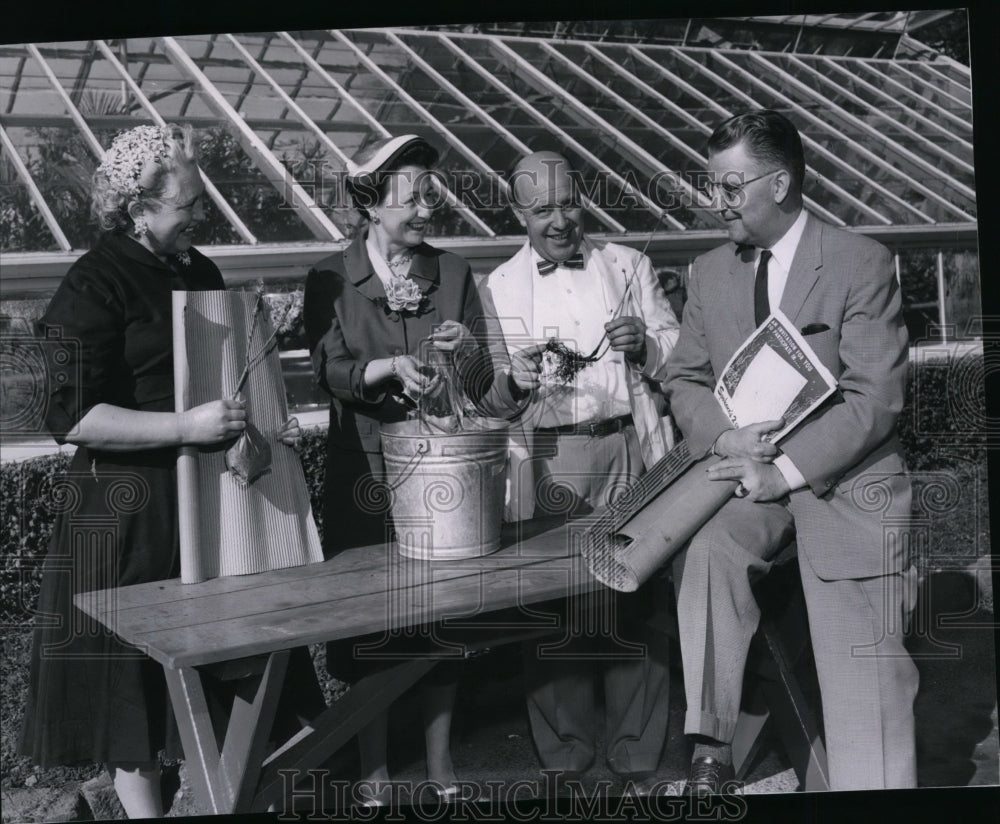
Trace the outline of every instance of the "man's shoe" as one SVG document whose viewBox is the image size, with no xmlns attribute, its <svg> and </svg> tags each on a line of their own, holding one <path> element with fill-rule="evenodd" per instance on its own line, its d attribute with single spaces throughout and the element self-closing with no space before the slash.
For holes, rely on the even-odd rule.
<svg viewBox="0 0 1000 824">
<path fill-rule="evenodd" d="M 651 797 L 654 793 L 663 794 L 669 782 L 662 778 L 654 771 L 647 771 L 621 774 L 626 788 L 631 784 L 633 791 L 637 797 Z"/>
<path fill-rule="evenodd" d="M 735 777 L 735 772 L 732 763 L 724 763 L 710 756 L 701 756 L 693 759 L 690 767 L 689 776 L 684 788 L 684 794 L 690 796 L 700 796 L 720 793 L 723 785 L 728 781 L 732 781 Z"/>
</svg>

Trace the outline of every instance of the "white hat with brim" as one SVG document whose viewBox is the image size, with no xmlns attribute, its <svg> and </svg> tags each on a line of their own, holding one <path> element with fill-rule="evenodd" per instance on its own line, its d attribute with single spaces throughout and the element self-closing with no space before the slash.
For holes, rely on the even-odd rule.
<svg viewBox="0 0 1000 824">
<path fill-rule="evenodd" d="M 352 182 L 362 177 L 373 175 L 389 165 L 406 150 L 415 144 L 423 144 L 431 153 L 435 163 L 439 153 L 424 139 L 416 135 L 409 134 L 390 139 L 370 158 L 361 164 L 348 161 L 347 168 L 347 180 Z"/>
</svg>

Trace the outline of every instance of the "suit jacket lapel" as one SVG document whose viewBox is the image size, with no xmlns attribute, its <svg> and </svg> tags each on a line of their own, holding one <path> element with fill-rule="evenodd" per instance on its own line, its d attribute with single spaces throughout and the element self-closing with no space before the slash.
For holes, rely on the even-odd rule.
<svg viewBox="0 0 1000 824">
<path fill-rule="evenodd" d="M 410 268 L 410 274 L 424 293 L 432 292 L 440 281 L 439 259 L 436 255 L 426 254 L 424 244 L 420 244 L 414 251 L 412 262 Z"/>
<path fill-rule="evenodd" d="M 793 323 L 819 278 L 823 264 L 822 255 L 822 224 L 810 213 L 794 256 L 780 304 L 781 310 Z"/>
<path fill-rule="evenodd" d="M 489 277 L 488 286 L 493 303 L 509 348 L 518 349 L 521 345 L 513 345 L 511 341 L 518 340 L 523 341 L 526 336 L 532 336 L 534 327 L 533 304 L 533 280 L 536 274 L 530 243 L 526 242 L 518 252 L 508 261 L 496 269 Z"/>
<path fill-rule="evenodd" d="M 362 295 L 373 301 L 380 298 L 385 298 L 386 294 L 381 282 L 374 270 L 368 255 L 365 243 L 366 235 L 359 235 L 344 252 L 346 271 L 349 275 L 352 283 Z"/>
<path fill-rule="evenodd" d="M 628 275 L 618 264 L 617 256 L 609 252 L 606 246 L 597 242 L 592 242 L 585 238 L 581 248 L 585 255 L 585 264 L 593 262 L 600 274 L 599 278 L 606 311 L 610 314 L 618 305 L 621 300 Z M 632 313 L 627 308 L 621 313 L 627 315 Z"/>
</svg>

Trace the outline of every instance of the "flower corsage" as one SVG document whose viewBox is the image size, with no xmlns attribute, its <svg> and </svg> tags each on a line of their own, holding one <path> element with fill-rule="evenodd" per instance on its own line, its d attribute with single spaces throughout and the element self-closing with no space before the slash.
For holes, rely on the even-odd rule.
<svg viewBox="0 0 1000 824">
<path fill-rule="evenodd" d="M 426 297 L 417 284 L 409 276 L 398 276 L 394 275 L 385 286 L 386 294 L 386 306 L 390 311 L 417 313 Z"/>
</svg>

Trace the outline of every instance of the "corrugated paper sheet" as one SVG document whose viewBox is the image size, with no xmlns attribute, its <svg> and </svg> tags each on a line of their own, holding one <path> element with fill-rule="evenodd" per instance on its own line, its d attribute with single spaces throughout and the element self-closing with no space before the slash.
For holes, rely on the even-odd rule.
<svg viewBox="0 0 1000 824">
<path fill-rule="evenodd" d="M 232 442 L 215 447 L 181 449 L 178 462 L 182 581 L 195 582 L 218 576 L 249 574 L 321 561 L 323 557 L 302 468 L 297 453 L 276 438 L 288 415 L 277 346 L 251 370 L 242 390 L 250 422 L 263 434 L 271 449 L 272 466 L 247 487 L 241 486 L 226 468 L 225 452 Z M 264 311 L 252 322 L 257 296 L 250 292 L 173 292 L 175 387 L 178 412 L 234 394 L 246 361 L 249 335 L 253 326 L 252 352 L 257 351 L 273 330 Z"/>
</svg>

